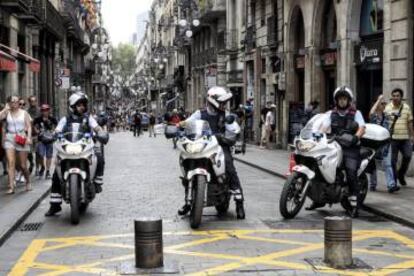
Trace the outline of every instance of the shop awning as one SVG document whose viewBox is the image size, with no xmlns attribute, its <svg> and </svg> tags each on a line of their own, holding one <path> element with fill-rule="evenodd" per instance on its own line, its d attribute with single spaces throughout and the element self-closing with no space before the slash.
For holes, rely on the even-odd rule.
<svg viewBox="0 0 414 276">
<path fill-rule="evenodd" d="M 27 55 L 7 46 L 2 44 L 0 44 L 0 48 L 4 48 L 12 54 L 7 54 L 7 53 L 0 50 L 0 53 L 4 53 L 7 57 L 8 62 L 7 64 L 11 69 L 11 60 L 13 61 L 14 65 L 14 69 L 12 70 L 3 70 L 1 64 L 0 66 L 0 70 L 7 71 L 16 71 L 17 68 L 16 63 L 16 58 L 18 58 L 29 64 L 29 68 L 32 72 L 36 73 L 40 72 L 40 62 L 39 60 Z M 0 54 L 1 58 L 2 54 Z"/>
<path fill-rule="evenodd" d="M 0 71 L 3 71 L 14 72 L 17 70 L 16 59 L 12 56 L 0 50 Z"/>
</svg>

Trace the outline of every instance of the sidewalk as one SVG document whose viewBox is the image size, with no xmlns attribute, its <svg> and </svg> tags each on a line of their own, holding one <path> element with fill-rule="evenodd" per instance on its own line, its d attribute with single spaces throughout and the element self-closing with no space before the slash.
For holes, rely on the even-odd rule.
<svg viewBox="0 0 414 276">
<path fill-rule="evenodd" d="M 7 187 L 7 176 L 0 176 L 0 246 L 4 243 L 9 236 L 13 233 L 27 217 L 40 203 L 48 194 L 50 187 L 51 187 L 50 180 L 32 180 L 32 186 L 33 190 L 26 193 L 24 184 L 18 184 L 15 195 L 6 195 Z"/>
<path fill-rule="evenodd" d="M 379 170 L 378 173 L 378 182 L 379 184 L 376 192 L 369 192 L 365 201 L 365 208 L 371 212 L 388 218 L 395 221 L 414 227 L 414 212 L 409 212 L 413 206 L 414 192 L 414 178 L 407 177 L 407 187 L 401 187 L 400 191 L 390 195 L 387 191 L 385 176 L 383 172 Z M 288 169 L 289 159 L 289 155 L 288 151 L 282 150 L 267 150 L 251 145 L 247 145 L 246 155 L 237 155 L 233 158 L 238 161 L 267 172 L 280 177 L 284 177 Z"/>
</svg>

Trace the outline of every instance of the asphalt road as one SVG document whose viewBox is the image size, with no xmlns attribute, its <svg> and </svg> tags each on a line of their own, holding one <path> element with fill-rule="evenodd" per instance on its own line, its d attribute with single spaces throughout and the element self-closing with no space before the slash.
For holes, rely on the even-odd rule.
<svg viewBox="0 0 414 276">
<path fill-rule="evenodd" d="M 51 218 L 43 217 L 48 207 L 47 199 L 24 223 L 41 223 L 37 231 L 16 231 L 0 249 L 0 275 L 124 275 L 131 271 L 134 261 L 133 223 L 135 219 L 151 216 L 163 218 L 165 272 L 180 274 L 209 275 L 219 274 L 232 275 L 326 275 L 414 275 L 414 230 L 366 213 L 353 222 L 353 254 L 359 267 L 345 271 L 331 269 L 318 262 L 323 255 L 323 217 L 331 215 L 344 215 L 343 210 L 339 206 L 317 212 L 302 211 L 296 220 L 284 221 L 279 215 L 278 202 L 283 180 L 242 164 L 236 164 L 246 197 L 246 220 L 236 220 L 233 203 L 228 216 L 219 219 L 214 209 L 205 209 L 202 225 L 198 231 L 192 231 L 186 218 L 177 217 L 177 209 L 183 204 L 183 190 L 179 180 L 178 153 L 172 149 L 172 143 L 163 137 L 149 138 L 147 134 L 136 139 L 126 132 L 114 134 L 106 151 L 107 160 L 104 191 L 92 204 L 78 226 L 71 226 L 69 219 L 69 209 L 66 204 L 61 215 Z"/>
</svg>

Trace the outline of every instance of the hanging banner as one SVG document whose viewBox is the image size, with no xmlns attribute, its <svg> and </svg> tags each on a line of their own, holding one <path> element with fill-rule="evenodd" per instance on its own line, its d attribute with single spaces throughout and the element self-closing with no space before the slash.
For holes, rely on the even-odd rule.
<svg viewBox="0 0 414 276">
<path fill-rule="evenodd" d="M 1 51 L 0 52 L 0 71 L 16 72 L 17 68 L 16 60 L 12 57 L 5 53 Z"/>
</svg>

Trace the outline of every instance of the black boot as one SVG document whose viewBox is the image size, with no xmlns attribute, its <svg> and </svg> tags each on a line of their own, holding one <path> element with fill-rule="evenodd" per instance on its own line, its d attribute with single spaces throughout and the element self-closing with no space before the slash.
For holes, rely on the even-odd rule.
<svg viewBox="0 0 414 276">
<path fill-rule="evenodd" d="M 310 211 L 320 208 L 324 207 L 325 205 L 325 203 L 319 203 L 313 202 L 310 206 L 305 208 L 305 210 Z"/>
<path fill-rule="evenodd" d="M 182 207 L 182 208 L 178 210 L 178 215 L 183 216 L 187 215 L 191 210 L 191 205 L 187 203 Z"/>
<path fill-rule="evenodd" d="M 245 214 L 244 205 L 243 201 L 236 201 L 236 211 L 237 219 L 244 220 L 245 218 Z"/>
<path fill-rule="evenodd" d="M 352 218 L 358 218 L 359 216 L 359 210 L 360 206 L 361 206 L 359 197 L 355 196 L 351 196 L 350 195 L 349 200 L 351 207 L 350 209 L 346 210 L 347 215 Z"/>
<path fill-rule="evenodd" d="M 95 183 L 95 191 L 97 194 L 101 193 L 103 189 L 102 190 L 102 185 L 100 184 Z"/>
<path fill-rule="evenodd" d="M 50 207 L 47 213 L 45 213 L 45 216 L 48 217 L 53 216 L 61 211 L 62 209 L 60 204 L 53 204 L 53 202 L 50 206 Z"/>
</svg>

